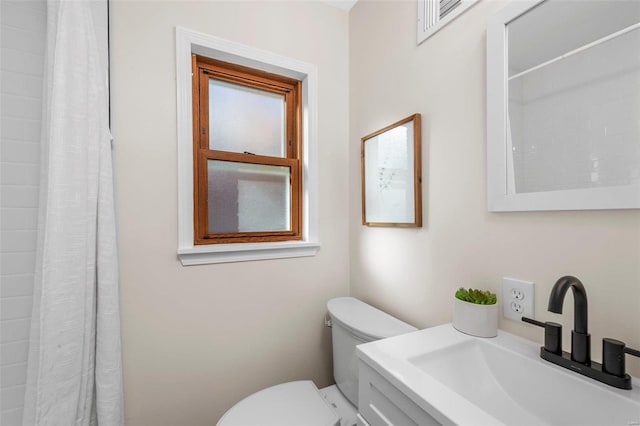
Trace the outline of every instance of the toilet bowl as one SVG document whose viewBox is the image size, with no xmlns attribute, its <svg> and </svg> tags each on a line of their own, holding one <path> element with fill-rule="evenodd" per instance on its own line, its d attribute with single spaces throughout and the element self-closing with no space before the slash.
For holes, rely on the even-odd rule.
<svg viewBox="0 0 640 426">
<path fill-rule="evenodd" d="M 325 402 L 314 383 L 310 381 L 294 381 L 273 386 L 257 392 L 240 401 L 227 411 L 218 423 L 218 426 L 239 426 L 262 425 L 299 426 L 303 425 L 316 426 L 340 426 L 340 419 L 336 411 Z"/>
<path fill-rule="evenodd" d="M 329 300 L 327 305 L 332 331 L 334 377 L 338 391 L 333 386 L 319 390 L 312 381 L 294 381 L 273 386 L 257 392 L 243 399 L 226 412 L 216 425 L 221 426 L 350 426 L 354 424 L 357 410 L 358 376 L 358 366 L 355 348 L 360 344 L 418 330 L 416 328 L 353 297 L 340 297 Z"/>
</svg>

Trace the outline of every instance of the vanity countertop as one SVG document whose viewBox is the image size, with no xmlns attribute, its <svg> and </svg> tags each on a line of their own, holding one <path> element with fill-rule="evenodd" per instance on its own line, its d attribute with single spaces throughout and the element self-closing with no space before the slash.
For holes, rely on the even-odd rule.
<svg viewBox="0 0 640 426">
<path fill-rule="evenodd" d="M 640 380 L 632 378 L 633 390 L 623 390 L 606 385 L 542 360 L 539 355 L 540 348 L 538 344 L 500 330 L 495 338 L 479 338 L 464 334 L 454 329 L 450 323 L 357 346 L 358 357 L 382 376 L 441 424 L 478 425 L 543 425 L 566 424 L 597 425 L 619 425 L 624 426 L 640 424 Z"/>
</svg>

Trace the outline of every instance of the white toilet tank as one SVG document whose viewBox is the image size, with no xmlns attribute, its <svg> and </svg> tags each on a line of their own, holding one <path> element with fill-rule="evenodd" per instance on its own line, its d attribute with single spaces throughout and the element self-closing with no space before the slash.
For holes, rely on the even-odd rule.
<svg viewBox="0 0 640 426">
<path fill-rule="evenodd" d="M 329 300 L 327 306 L 331 320 L 332 328 L 334 378 L 339 389 L 351 402 L 354 406 L 358 407 L 358 367 L 355 347 L 360 344 L 415 331 L 418 329 L 353 297 L 340 297 Z"/>
</svg>

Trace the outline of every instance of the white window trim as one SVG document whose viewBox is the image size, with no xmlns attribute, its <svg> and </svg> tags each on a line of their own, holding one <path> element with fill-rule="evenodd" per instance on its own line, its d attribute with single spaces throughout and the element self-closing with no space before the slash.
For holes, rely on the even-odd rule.
<svg viewBox="0 0 640 426">
<path fill-rule="evenodd" d="M 318 229 L 318 182 L 317 159 L 317 70 L 315 65 L 282 56 L 263 50 L 176 26 L 177 129 L 178 183 L 178 256 L 183 265 L 207 264 L 297 257 L 314 256 L 320 248 Z M 303 239 L 299 241 L 198 245 L 194 245 L 193 154 L 192 111 L 192 66 L 191 57 L 192 53 L 302 80 L 303 93 Z"/>
</svg>

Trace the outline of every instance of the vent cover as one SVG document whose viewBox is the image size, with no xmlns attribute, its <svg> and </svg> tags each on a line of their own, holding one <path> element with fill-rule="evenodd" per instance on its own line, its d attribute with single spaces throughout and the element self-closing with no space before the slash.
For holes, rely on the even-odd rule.
<svg viewBox="0 0 640 426">
<path fill-rule="evenodd" d="M 448 13 L 452 11 L 461 4 L 461 0 L 440 0 L 439 3 L 439 18 L 441 19 L 447 15 Z"/>
<path fill-rule="evenodd" d="M 454 19 L 471 6 L 475 4 L 478 0 L 418 0 L 417 39 L 418 45 Z"/>
</svg>

